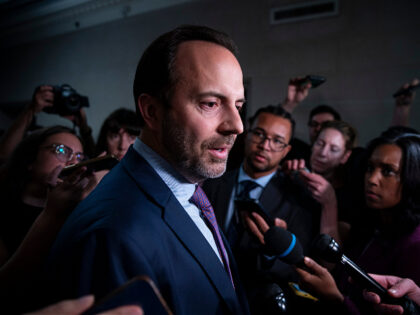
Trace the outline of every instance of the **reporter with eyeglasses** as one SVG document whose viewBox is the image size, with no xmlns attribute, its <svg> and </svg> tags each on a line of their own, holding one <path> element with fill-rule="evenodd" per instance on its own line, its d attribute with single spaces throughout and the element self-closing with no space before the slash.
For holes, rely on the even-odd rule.
<svg viewBox="0 0 420 315">
<path fill-rule="evenodd" d="M 49 128 L 37 130 L 22 140 L 16 148 L 8 161 L 2 168 L 0 182 L 0 199 L 1 203 L 0 220 L 0 267 L 8 268 L 6 273 L 2 268 L 0 280 L 4 283 L 9 283 L 8 291 L 4 291 L 4 285 L 0 286 L 0 293 L 9 297 L 15 296 L 20 291 L 25 293 L 24 286 L 30 284 L 32 278 L 45 257 L 58 231 L 68 215 L 74 208 L 96 185 L 97 181 L 93 174 L 88 174 L 85 168 L 76 171 L 63 181 L 58 176 L 62 168 L 69 165 L 78 163 L 85 159 L 81 142 L 72 130 L 66 127 L 56 126 Z M 17 250 L 27 234 L 31 229 L 36 231 L 35 236 L 27 240 L 23 250 Z M 1 296 L 0 314 L 4 310 L 3 306 L 8 300 Z M 14 260 L 18 262 L 10 267 L 10 261 Z M 17 278 L 10 282 L 12 275 Z"/>
<path fill-rule="evenodd" d="M 294 121 L 290 114 L 280 107 L 271 105 L 259 109 L 249 121 L 249 127 L 245 136 L 245 152 L 244 159 L 240 167 L 227 173 L 220 178 L 207 180 L 203 187 L 214 208 L 219 225 L 223 230 L 233 250 L 241 274 L 241 278 L 248 292 L 252 313 L 270 314 L 270 310 L 265 310 L 266 300 L 263 293 L 271 290 L 273 284 L 278 284 L 285 290 L 288 286 L 287 282 L 297 280 L 297 276 L 293 268 L 277 260 L 273 264 L 262 255 L 262 248 L 254 236 L 248 232 L 241 217 L 245 215 L 236 199 L 252 199 L 258 201 L 270 216 L 275 219 L 275 224 L 287 228 L 299 238 L 305 250 L 308 249 L 310 241 L 319 232 L 319 205 L 311 196 L 305 188 L 295 183 L 281 171 L 279 164 L 291 148 L 289 142 L 292 137 L 294 126 Z"/>
</svg>

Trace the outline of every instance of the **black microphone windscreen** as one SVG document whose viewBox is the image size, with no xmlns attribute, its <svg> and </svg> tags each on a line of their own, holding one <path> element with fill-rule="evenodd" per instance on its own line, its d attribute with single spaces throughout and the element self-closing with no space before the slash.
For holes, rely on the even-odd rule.
<svg viewBox="0 0 420 315">
<path fill-rule="evenodd" d="M 322 259 L 332 263 L 336 263 L 340 261 L 342 254 L 341 250 L 338 244 L 330 235 L 324 234 L 320 234 L 313 242 L 313 250 L 315 255 Z"/>
<path fill-rule="evenodd" d="M 279 227 L 274 226 L 269 229 L 264 235 L 265 247 L 265 253 L 270 256 L 276 256 L 284 262 L 288 264 L 299 265 L 303 263 L 303 250 L 301 245 L 299 241 L 295 235 L 284 229 Z"/>
<path fill-rule="evenodd" d="M 288 314 L 287 309 L 287 302 L 285 294 L 277 283 L 270 283 L 265 285 L 258 294 L 262 297 L 258 298 L 259 301 L 259 314 Z"/>
</svg>

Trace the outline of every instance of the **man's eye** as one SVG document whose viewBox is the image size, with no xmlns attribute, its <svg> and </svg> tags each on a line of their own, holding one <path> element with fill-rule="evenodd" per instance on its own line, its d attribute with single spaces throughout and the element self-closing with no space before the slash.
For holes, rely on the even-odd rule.
<svg viewBox="0 0 420 315">
<path fill-rule="evenodd" d="M 201 102 L 202 106 L 204 106 L 208 108 L 212 108 L 218 105 L 218 104 L 219 103 L 210 101 L 208 102 Z"/>
<path fill-rule="evenodd" d="M 259 131 L 254 131 L 254 133 L 257 137 L 262 138 L 264 138 L 265 137 L 263 133 Z"/>
<path fill-rule="evenodd" d="M 284 144 L 282 140 L 274 138 L 272 141 L 276 144 L 281 145 L 283 145 Z"/>
</svg>

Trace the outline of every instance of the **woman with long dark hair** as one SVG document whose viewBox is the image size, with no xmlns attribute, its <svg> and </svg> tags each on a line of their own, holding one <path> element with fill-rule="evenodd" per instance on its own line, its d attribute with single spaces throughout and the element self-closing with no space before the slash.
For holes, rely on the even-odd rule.
<svg viewBox="0 0 420 315">
<path fill-rule="evenodd" d="M 140 124 L 135 112 L 124 108 L 120 108 L 111 113 L 104 122 L 100 130 L 96 148 L 96 153 L 97 155 L 105 153 L 111 154 L 121 160 L 127 151 L 129 147 L 140 133 Z"/>
</svg>

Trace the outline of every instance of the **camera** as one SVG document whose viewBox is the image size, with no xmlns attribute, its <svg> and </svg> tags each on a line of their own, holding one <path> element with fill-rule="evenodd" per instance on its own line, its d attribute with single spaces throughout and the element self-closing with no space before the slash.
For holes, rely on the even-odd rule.
<svg viewBox="0 0 420 315">
<path fill-rule="evenodd" d="M 61 116 L 72 115 L 77 114 L 82 107 L 89 107 L 88 97 L 78 94 L 75 89 L 68 84 L 64 84 L 60 86 L 53 86 L 54 100 L 53 106 L 49 107 L 45 107 L 43 110 L 48 113 L 57 114 Z"/>
</svg>

